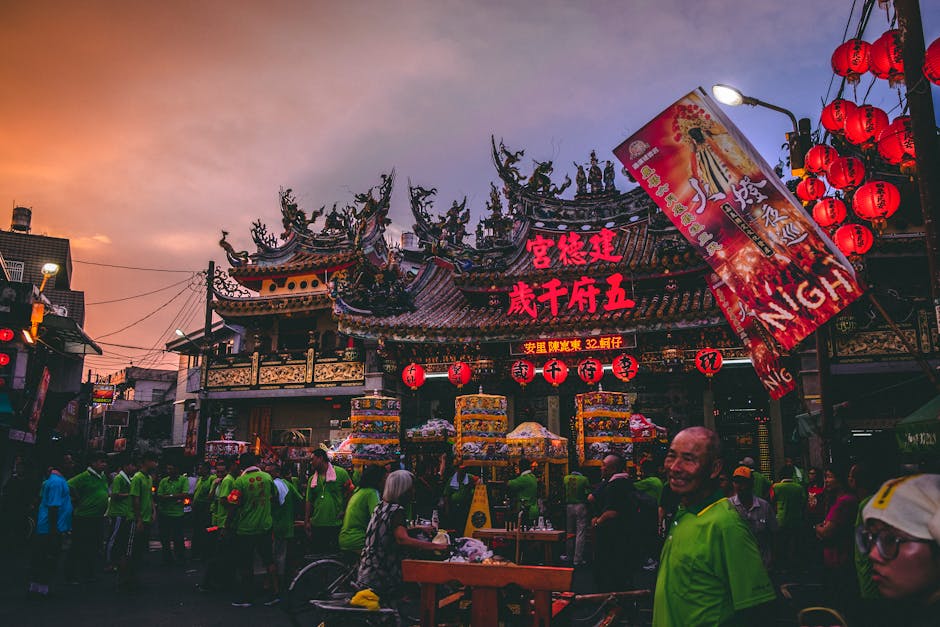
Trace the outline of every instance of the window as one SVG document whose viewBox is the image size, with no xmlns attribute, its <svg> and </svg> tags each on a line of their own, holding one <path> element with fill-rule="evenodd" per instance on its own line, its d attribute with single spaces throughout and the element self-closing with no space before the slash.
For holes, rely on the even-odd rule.
<svg viewBox="0 0 940 627">
<path fill-rule="evenodd" d="M 155 403 L 159 402 L 163 402 L 165 400 L 166 392 L 168 390 L 156 388 L 152 390 L 151 397 L 151 401 Z"/>
<path fill-rule="evenodd" d="M 6 269 L 11 281 L 16 282 L 20 282 L 23 280 L 24 262 L 18 261 L 6 260 Z"/>
</svg>

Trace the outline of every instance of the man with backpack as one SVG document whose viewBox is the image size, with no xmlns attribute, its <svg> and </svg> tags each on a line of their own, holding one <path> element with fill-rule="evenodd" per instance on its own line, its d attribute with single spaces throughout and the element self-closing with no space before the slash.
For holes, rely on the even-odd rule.
<svg viewBox="0 0 940 627">
<path fill-rule="evenodd" d="M 600 592 L 609 592 L 627 589 L 632 584 L 632 574 L 638 565 L 643 539 L 636 534 L 640 516 L 637 493 L 630 476 L 625 471 L 625 459 L 616 455 L 609 455 L 602 462 L 603 489 L 599 491 L 598 514 L 592 521 L 595 532 L 595 580 Z M 649 533 L 655 534 L 655 519 Z"/>
</svg>

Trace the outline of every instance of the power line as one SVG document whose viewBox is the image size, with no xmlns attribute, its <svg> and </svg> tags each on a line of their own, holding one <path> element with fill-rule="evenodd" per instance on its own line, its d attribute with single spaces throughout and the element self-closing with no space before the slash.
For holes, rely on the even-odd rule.
<svg viewBox="0 0 940 627">
<path fill-rule="evenodd" d="M 110 264 L 73 259 L 73 263 L 79 263 L 89 265 L 114 268 L 130 270 L 155 272 L 178 273 L 186 273 L 193 274 L 198 271 L 192 270 L 188 270 L 168 269 L 156 268 L 138 267 L 115 264 Z"/>
<path fill-rule="evenodd" d="M 105 342 L 101 342 L 96 340 L 96 343 L 100 345 L 107 346 L 130 349 L 139 350 L 149 351 L 154 350 L 153 348 L 144 347 L 128 345 L 113 343 Z M 164 349 L 155 349 L 163 352 L 169 352 Z"/>
<path fill-rule="evenodd" d="M 99 338 L 107 337 L 118 334 L 137 325 L 138 324 L 148 319 L 171 304 L 175 300 L 185 292 L 192 289 L 191 285 L 187 285 L 170 299 L 143 317 L 117 330 L 107 333 L 98 335 Z"/>
<path fill-rule="evenodd" d="M 125 297 L 110 300 L 90 302 L 85 304 L 85 306 L 107 304 L 125 301 L 142 297 L 158 293 L 179 285 L 189 281 L 198 273 L 193 273 L 193 275 L 183 280 L 161 288 L 147 292 Z"/>
</svg>

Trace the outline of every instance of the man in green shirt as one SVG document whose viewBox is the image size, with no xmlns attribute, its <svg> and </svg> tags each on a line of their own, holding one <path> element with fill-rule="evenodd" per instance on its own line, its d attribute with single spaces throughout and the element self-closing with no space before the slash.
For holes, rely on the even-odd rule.
<svg viewBox="0 0 940 627">
<path fill-rule="evenodd" d="M 534 525 L 539 515 L 538 496 L 538 480 L 527 460 L 520 459 L 519 466 L 520 474 L 507 482 L 507 487 L 514 500 L 515 506 L 513 512 L 523 511 L 528 518 L 528 525 Z"/>
<path fill-rule="evenodd" d="M 184 500 L 189 496 L 189 478 L 179 473 L 177 466 L 172 463 L 165 463 L 165 469 L 166 475 L 160 480 L 156 494 L 156 501 L 159 517 L 160 536 L 163 553 L 164 565 L 171 565 L 176 562 L 185 563 L 185 546 L 183 528 Z"/>
<path fill-rule="evenodd" d="M 753 489 L 753 493 L 760 498 L 770 502 L 771 481 L 768 477 L 756 469 L 754 459 L 749 456 L 743 458 L 739 464 L 747 467 L 752 470 Z"/>
<path fill-rule="evenodd" d="M 110 530 L 106 548 L 106 559 L 110 570 L 118 570 L 126 563 L 128 542 L 133 511 L 130 496 L 131 477 L 137 472 L 137 461 L 127 456 L 111 483 L 109 500 L 106 514 L 110 524 Z"/>
<path fill-rule="evenodd" d="M 797 566 L 796 561 L 800 553 L 801 538 L 804 534 L 804 513 L 806 505 L 806 489 L 795 480 L 793 465 L 784 465 L 779 472 L 781 480 L 773 485 L 774 501 L 778 526 L 777 539 L 777 547 L 778 565 L 784 572 Z"/>
<path fill-rule="evenodd" d="M 455 529 L 460 533 L 465 529 L 476 485 L 480 481 L 475 475 L 468 473 L 465 465 L 460 465 L 444 487 L 443 493 L 446 518 L 446 528 Z"/>
<path fill-rule="evenodd" d="M 238 513 L 237 517 L 229 517 L 226 522 L 228 529 L 235 529 L 238 562 L 238 568 L 242 574 L 240 591 L 231 604 L 235 607 L 252 607 L 254 596 L 254 561 L 257 553 L 268 573 L 271 595 L 264 605 L 272 605 L 280 601 L 278 583 L 272 550 L 272 501 L 274 494 L 272 477 L 257 466 L 258 459 L 252 452 L 241 455 L 240 466 L 244 469 L 235 481 L 227 500 Z"/>
<path fill-rule="evenodd" d="M 681 504 L 671 525 L 662 551 L 653 606 L 653 627 L 676 627 L 696 625 L 756 625 L 768 623 L 762 616 L 763 606 L 776 598 L 751 532 L 718 488 L 717 479 L 722 467 L 719 436 L 705 427 L 691 427 L 678 433 L 671 444 L 665 460 L 671 490 L 679 496 Z"/>
<path fill-rule="evenodd" d="M 334 553 L 338 551 L 338 538 L 344 515 L 346 503 L 354 487 L 348 473 L 341 467 L 331 464 L 326 451 L 319 448 L 313 451 L 312 464 L 313 474 L 307 487 L 304 522 L 306 532 L 311 541 L 311 549 L 313 553 Z"/>
<path fill-rule="evenodd" d="M 339 548 L 349 558 L 351 562 L 357 560 L 365 542 L 366 531 L 375 509 L 381 500 L 379 492 L 386 474 L 384 467 L 370 464 L 362 473 L 359 486 L 350 498 L 348 503 L 339 537 Z"/>
<path fill-rule="evenodd" d="M 94 580 L 100 552 L 103 521 L 108 502 L 108 483 L 105 475 L 108 465 L 107 454 L 100 451 L 91 454 L 87 469 L 68 480 L 73 507 L 72 532 L 72 540 L 65 566 L 66 582 L 75 583 Z"/>
<path fill-rule="evenodd" d="M 291 547 L 295 534 L 295 521 L 297 512 L 304 499 L 291 481 L 287 480 L 283 476 L 290 476 L 291 464 L 285 464 L 282 472 L 273 461 L 264 468 L 272 477 L 274 490 L 274 502 L 272 508 L 272 530 L 274 541 L 274 559 L 277 569 L 277 575 L 281 580 L 285 575 L 289 557 L 293 554 Z"/>
<path fill-rule="evenodd" d="M 149 529 L 153 519 L 154 510 L 153 501 L 153 484 L 151 476 L 157 465 L 157 455 L 151 452 L 147 452 L 143 455 L 139 470 L 132 476 L 129 491 L 132 507 L 132 516 L 134 523 L 130 530 L 129 539 L 129 558 L 123 578 L 119 574 L 119 584 L 132 589 L 139 587 L 139 570 L 145 555 L 149 550 Z"/>
<path fill-rule="evenodd" d="M 194 560 L 207 558 L 207 529 L 210 525 L 210 507 L 212 500 L 212 491 L 215 478 L 211 473 L 211 465 L 207 462 L 203 462 L 198 465 L 196 483 L 194 487 L 192 499 L 192 525 L 193 531 L 191 549 L 191 555 Z"/>
<path fill-rule="evenodd" d="M 587 505 L 587 498 L 590 491 L 590 485 L 588 479 L 579 470 L 574 470 L 563 478 L 563 482 L 565 493 L 567 538 L 567 555 L 576 568 L 585 564 L 584 554 L 589 517 Z"/>
<path fill-rule="evenodd" d="M 231 557 L 234 550 L 234 534 L 227 533 L 226 526 L 229 514 L 228 497 L 233 487 L 238 469 L 237 462 L 233 457 L 217 462 L 210 490 L 210 523 L 206 559 L 207 563 L 202 582 L 197 585 L 197 590 L 204 592 L 227 589 L 233 580 L 234 567 Z"/>
</svg>

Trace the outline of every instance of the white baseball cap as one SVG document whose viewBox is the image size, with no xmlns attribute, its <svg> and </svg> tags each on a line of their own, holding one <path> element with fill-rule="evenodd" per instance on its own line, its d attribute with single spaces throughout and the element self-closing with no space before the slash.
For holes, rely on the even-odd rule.
<svg viewBox="0 0 940 627">
<path fill-rule="evenodd" d="M 863 509 L 863 517 L 865 521 L 878 520 L 894 527 L 917 539 L 931 539 L 940 543 L 940 474 L 918 474 L 886 481 Z"/>
</svg>

